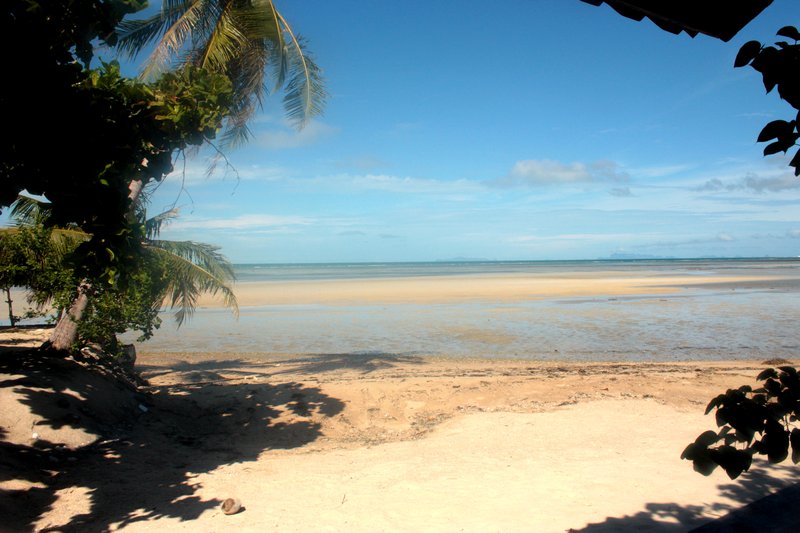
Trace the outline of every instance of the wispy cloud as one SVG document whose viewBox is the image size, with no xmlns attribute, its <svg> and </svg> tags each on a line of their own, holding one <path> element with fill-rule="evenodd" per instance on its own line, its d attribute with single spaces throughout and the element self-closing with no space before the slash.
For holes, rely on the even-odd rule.
<svg viewBox="0 0 800 533">
<path fill-rule="evenodd" d="M 494 186 L 507 187 L 531 187 L 560 184 L 567 184 L 610 181 L 615 182 L 626 182 L 630 176 L 616 163 L 612 161 L 598 161 L 590 163 L 575 162 L 567 163 L 544 159 L 546 160 L 522 160 L 515 163 L 508 175 L 488 182 Z"/>
<path fill-rule="evenodd" d="M 796 178 L 790 173 L 787 172 L 777 176 L 772 176 L 762 177 L 754 173 L 749 173 L 743 177 L 735 180 L 724 180 L 717 178 L 710 179 L 695 189 L 702 192 L 726 192 L 747 191 L 759 194 L 776 192 L 780 192 L 793 189 L 800 189 L 800 178 Z"/>
<path fill-rule="evenodd" d="M 618 188 L 614 188 L 609 191 L 609 194 L 616 197 L 632 197 L 634 196 L 629 187 L 620 187 Z"/>
<path fill-rule="evenodd" d="M 679 164 L 675 165 L 668 165 L 632 168 L 628 169 L 629 173 L 637 178 L 655 178 L 669 176 L 685 172 L 693 168 L 693 165 L 687 164 Z"/>
<path fill-rule="evenodd" d="M 338 128 L 329 125 L 320 121 L 312 120 L 302 130 L 297 130 L 287 123 L 281 124 L 279 128 L 274 128 L 260 131 L 255 134 L 255 141 L 258 146 L 265 149 L 275 150 L 296 148 L 310 145 L 315 143 L 338 132 Z"/>
<path fill-rule="evenodd" d="M 185 185 L 198 185 L 214 183 L 225 181 L 233 183 L 237 180 L 250 180 L 273 181 L 280 179 L 287 174 L 287 170 L 283 168 L 258 165 L 239 166 L 232 164 L 226 164 L 224 160 L 217 160 L 215 165 L 210 158 L 189 160 L 184 164 L 180 160 L 175 166 L 174 171 L 165 177 L 165 181 L 170 184 L 181 183 Z"/>
<path fill-rule="evenodd" d="M 719 232 L 716 236 L 710 237 L 686 239 L 687 240 L 664 241 L 642 244 L 635 245 L 632 247 L 641 249 L 652 248 L 670 248 L 718 243 L 731 243 L 737 240 L 733 235 L 725 232 Z"/>
<path fill-rule="evenodd" d="M 178 229 L 182 230 L 193 229 L 224 230 L 248 230 L 294 226 L 303 226 L 313 224 L 314 220 L 310 218 L 299 216 L 290 216 L 259 214 L 248 214 L 230 218 L 203 219 L 197 220 L 180 220 L 176 221 L 168 226 L 172 229 Z"/>
<path fill-rule="evenodd" d="M 507 238 L 508 242 L 521 244 L 528 243 L 535 243 L 561 241 L 588 241 L 597 242 L 602 241 L 604 242 L 630 239 L 636 237 L 636 234 L 622 233 L 574 233 L 572 234 L 562 234 L 545 236 L 535 235 L 520 235 Z"/>
<path fill-rule="evenodd" d="M 292 183 L 296 185 L 332 188 L 338 191 L 346 190 L 353 191 L 380 191 L 394 193 L 419 194 L 460 195 L 482 191 L 486 187 L 480 182 L 462 179 L 456 180 L 444 180 L 396 176 L 384 174 L 341 174 L 332 176 L 323 176 L 315 178 L 297 180 Z"/>
<path fill-rule="evenodd" d="M 361 155 L 341 160 L 336 162 L 336 166 L 342 168 L 352 168 L 361 171 L 373 171 L 376 169 L 388 166 L 387 162 L 379 157 L 370 155 Z"/>
</svg>

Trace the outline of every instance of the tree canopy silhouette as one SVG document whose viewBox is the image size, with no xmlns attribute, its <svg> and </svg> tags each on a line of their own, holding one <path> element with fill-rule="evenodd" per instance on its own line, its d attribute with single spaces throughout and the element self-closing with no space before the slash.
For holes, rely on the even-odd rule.
<svg viewBox="0 0 800 533">
<path fill-rule="evenodd" d="M 743 67 L 748 65 L 760 73 L 767 93 L 777 88 L 777 94 L 798 112 L 791 120 L 773 120 L 764 127 L 757 138 L 757 142 L 769 142 L 762 153 L 766 156 L 781 152 L 786 153 L 797 145 L 800 133 L 800 32 L 794 26 L 786 26 L 777 31 L 777 36 L 789 39 L 777 41 L 774 46 L 765 46 L 757 41 L 749 41 L 740 48 L 734 63 L 734 67 Z M 797 150 L 788 165 L 794 167 L 794 176 L 800 176 L 800 150 Z"/>
</svg>

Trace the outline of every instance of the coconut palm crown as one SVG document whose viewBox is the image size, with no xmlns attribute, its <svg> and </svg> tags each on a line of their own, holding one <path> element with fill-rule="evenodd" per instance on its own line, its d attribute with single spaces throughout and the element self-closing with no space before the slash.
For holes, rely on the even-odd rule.
<svg viewBox="0 0 800 533">
<path fill-rule="evenodd" d="M 312 118 L 321 114 L 327 96 L 320 70 L 306 50 L 304 42 L 292 29 L 270 0 L 162 0 L 160 12 L 144 19 L 123 21 L 118 29 L 119 37 L 117 47 L 132 58 L 154 42 L 154 47 L 143 68 L 142 77 L 148 78 L 166 70 L 192 65 L 227 74 L 233 84 L 235 101 L 222 138 L 225 145 L 240 145 L 251 135 L 246 123 L 262 105 L 264 96 L 282 88 L 284 92 L 283 104 L 288 118 L 299 128 Z"/>
</svg>

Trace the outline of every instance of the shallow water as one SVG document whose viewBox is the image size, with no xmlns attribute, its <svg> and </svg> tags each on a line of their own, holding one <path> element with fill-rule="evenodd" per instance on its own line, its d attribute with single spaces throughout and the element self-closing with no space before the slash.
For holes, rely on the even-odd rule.
<svg viewBox="0 0 800 533">
<path fill-rule="evenodd" d="M 138 345 L 142 352 L 202 352 L 291 354 L 304 353 L 321 354 L 364 353 L 600 361 L 651 361 L 743 359 L 800 356 L 800 261 L 691 261 L 515 263 L 403 264 L 347 267 L 342 265 L 310 266 L 305 270 L 297 265 L 273 267 L 276 280 L 346 279 L 471 274 L 539 273 L 603 271 L 646 272 L 703 276 L 723 272 L 732 276 L 756 274 L 774 276 L 777 280 L 763 283 L 738 283 L 698 286 L 669 295 L 612 296 L 600 298 L 560 298 L 515 302 L 465 302 L 430 304 L 332 305 L 271 305 L 242 308 L 238 322 L 225 309 L 199 309 L 191 321 L 177 331 L 168 313 L 164 315 L 164 324 L 152 340 Z M 270 266 L 242 268 L 245 281 L 269 279 Z"/>
</svg>

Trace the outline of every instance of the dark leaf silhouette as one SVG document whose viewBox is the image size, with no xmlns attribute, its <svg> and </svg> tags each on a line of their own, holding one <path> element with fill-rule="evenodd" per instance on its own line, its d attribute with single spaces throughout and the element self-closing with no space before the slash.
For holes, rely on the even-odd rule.
<svg viewBox="0 0 800 533">
<path fill-rule="evenodd" d="M 791 26 L 786 26 L 777 31 L 777 35 L 789 38 L 796 41 L 800 40 L 800 33 L 795 27 Z"/>
<path fill-rule="evenodd" d="M 742 67 L 749 64 L 757 55 L 760 51 L 762 46 L 760 42 L 756 41 L 749 41 L 741 47 L 735 59 L 734 67 Z"/>
</svg>

